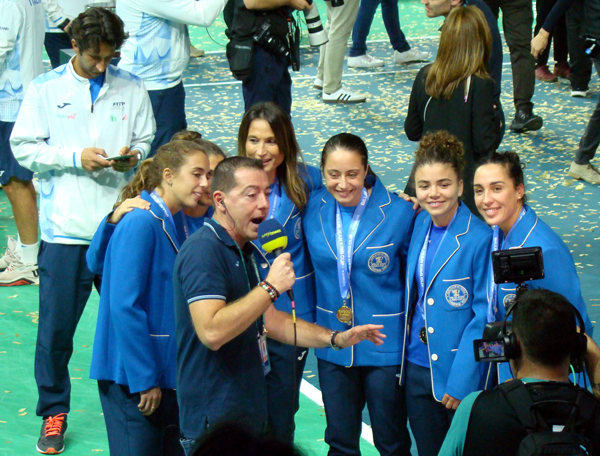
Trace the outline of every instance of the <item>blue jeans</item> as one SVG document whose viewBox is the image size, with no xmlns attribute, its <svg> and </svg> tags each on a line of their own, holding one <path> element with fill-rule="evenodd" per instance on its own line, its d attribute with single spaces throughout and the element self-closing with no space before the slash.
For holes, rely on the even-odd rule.
<svg viewBox="0 0 600 456">
<path fill-rule="evenodd" d="M 360 56 L 366 54 L 367 50 L 366 41 L 370 31 L 374 16 L 379 4 L 381 4 L 383 21 L 393 49 L 399 52 L 404 52 L 411 49 L 400 26 L 398 4 L 398 0 L 361 0 L 357 18 L 352 33 L 352 45 L 349 52 L 350 57 Z"/>
<path fill-rule="evenodd" d="M 179 84 L 171 88 L 160 90 L 150 90 L 148 91 L 156 123 L 156 131 L 155 135 L 148 158 L 155 156 L 159 148 L 170 141 L 173 135 L 187 128 L 185 109 L 185 92 L 182 81 Z"/>
<path fill-rule="evenodd" d="M 325 440 L 329 447 L 328 456 L 340 455 L 361 455 L 359 444 L 362 426 L 362 412 L 366 403 L 368 407 L 375 447 L 382 456 L 410 456 L 411 441 L 407 426 L 407 419 L 404 387 L 400 386 L 398 380 L 399 366 L 360 366 L 348 368 L 318 359 L 319 380 L 323 395 L 327 424 Z"/>
<path fill-rule="evenodd" d="M 436 401 L 433 395 L 431 373 L 430 369 L 405 361 L 405 377 L 406 401 L 409 421 L 417 446 L 419 456 L 437 456 L 450 426 L 455 410 L 449 410 L 440 402 Z"/>
</svg>

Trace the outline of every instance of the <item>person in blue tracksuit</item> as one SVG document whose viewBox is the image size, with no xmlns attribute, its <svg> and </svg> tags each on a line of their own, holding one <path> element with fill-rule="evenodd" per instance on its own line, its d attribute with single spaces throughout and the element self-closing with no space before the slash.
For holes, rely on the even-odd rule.
<svg viewBox="0 0 600 456">
<path fill-rule="evenodd" d="M 515 152 L 495 152 L 477 165 L 474 181 L 475 202 L 486 223 L 494 228 L 492 250 L 500 250 L 538 246 L 542 248 L 545 275 L 543 279 L 525 282 L 529 288 L 543 288 L 563 295 L 575 306 L 582 316 L 587 334 L 591 337 L 593 330 L 581 292 L 580 283 L 570 251 L 560 237 L 544 222 L 538 217 L 533 209 L 526 204 L 526 199 L 523 171 L 519 157 Z M 516 284 L 512 283 L 495 285 L 490 265 L 487 286 L 489 299 L 488 304 L 488 321 L 503 321 L 507 309 L 516 297 Z M 503 382 L 512 377 L 508 363 L 502 363 L 499 367 L 499 381 Z"/>
<path fill-rule="evenodd" d="M 415 214 L 411 204 L 390 193 L 372 171 L 368 163 L 368 151 L 362 139 L 350 133 L 341 133 L 329 139 L 323 149 L 321 165 L 326 187 L 311 194 L 303 221 L 306 239 L 315 270 L 316 290 L 316 320 L 318 324 L 340 331 L 356 325 L 371 323 L 384 325 L 385 344 L 379 347 L 356 347 L 343 351 L 317 349 L 319 377 L 327 419 L 325 439 L 330 448 L 329 455 L 360 454 L 359 444 L 362 412 L 366 402 L 369 411 L 375 446 L 381 455 L 410 455 L 411 442 L 406 424 L 406 409 L 404 393 L 398 382 L 402 352 L 404 309 L 404 277 L 407 252 Z"/>
<path fill-rule="evenodd" d="M 485 384 L 485 365 L 475 363 L 472 341 L 481 337 L 485 324 L 487 304 L 485 286 L 489 252 L 492 233 L 488 226 L 475 217 L 460 199 L 463 188 L 462 176 L 465 163 L 462 144 L 456 137 L 445 131 L 427 133 L 419 144 L 413 169 L 417 199 L 423 210 L 416 219 L 407 261 L 405 338 L 402 371 L 402 376 L 406 391 L 409 422 L 415 438 L 420 456 L 437 455 L 445 437 L 458 404 L 470 393 L 483 388 Z"/>
<path fill-rule="evenodd" d="M 135 208 L 123 215 L 119 209 L 110 214 L 94 237 L 87 256 L 88 264 L 92 271 L 103 276 L 97 325 L 91 367 L 90 377 L 97 380 L 108 436 L 111 454 L 146 455 L 184 454 L 179 442 L 178 409 L 175 392 L 176 384 L 176 349 L 172 275 L 176 256 L 181 245 L 193 230 L 182 211 L 184 207 L 191 208 L 197 205 L 207 185 L 210 167 L 207 155 L 198 144 L 187 141 L 174 141 L 161 147 L 153 160 L 145 162 L 132 182 L 123 189 L 121 200 L 139 194 L 150 210 Z M 111 215 L 121 219 L 115 229 L 105 228 L 111 223 Z"/>
<path fill-rule="evenodd" d="M 290 117 L 278 106 L 271 102 L 261 102 L 252 106 L 243 117 L 238 134 L 238 155 L 261 160 L 268 177 L 271 188 L 268 218 L 275 218 L 285 227 L 289 243 L 284 251 L 290 253 L 296 275 L 296 281 L 293 287 L 296 316 L 314 323 L 315 302 L 314 273 L 302 229 L 303 212 L 311 192 L 322 187 L 322 181 L 319 169 L 305 164 Z M 299 407 L 298 395 L 308 349 L 301 347 L 295 347 L 270 339 L 268 348 L 272 371 L 267 375 L 269 424 L 274 437 L 288 443 L 293 443 L 295 426 L 294 416 Z M 266 278 L 270 266 L 275 258 L 261 249 L 259 241 L 253 241 L 259 253 L 257 260 L 262 279 Z M 276 309 L 292 313 L 292 303 L 287 294 L 282 294 L 275 303 Z"/>
</svg>

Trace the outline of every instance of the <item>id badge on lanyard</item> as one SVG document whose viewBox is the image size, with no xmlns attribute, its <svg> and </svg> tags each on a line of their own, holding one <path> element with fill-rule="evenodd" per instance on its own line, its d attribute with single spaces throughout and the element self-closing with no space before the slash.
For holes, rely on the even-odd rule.
<svg viewBox="0 0 600 456">
<path fill-rule="evenodd" d="M 267 346 L 267 335 L 265 330 L 261 335 L 260 331 L 257 335 L 257 339 L 263 368 L 263 372 L 265 376 L 271 371 L 270 361 Z"/>
<path fill-rule="evenodd" d="M 264 323 L 264 316 L 262 315 L 255 323 L 257 330 L 257 341 L 263 368 L 263 372 L 265 376 L 271 371 L 271 367 L 270 362 L 267 345 L 267 332 Z M 247 270 L 246 269 L 246 264 L 243 253 L 238 245 L 238 250 L 240 255 L 241 263 L 246 276 L 248 287 L 250 292 L 252 289 Z M 260 282 L 260 277 L 257 265 L 253 255 L 251 255 L 251 261 L 256 277 Z"/>
</svg>

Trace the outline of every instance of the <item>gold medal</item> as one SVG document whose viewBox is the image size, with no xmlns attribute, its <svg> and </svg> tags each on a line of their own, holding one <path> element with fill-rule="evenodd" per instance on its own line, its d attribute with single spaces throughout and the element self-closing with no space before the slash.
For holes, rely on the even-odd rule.
<svg viewBox="0 0 600 456">
<path fill-rule="evenodd" d="M 336 315 L 336 316 L 339 321 L 348 325 L 351 325 L 352 319 L 353 313 L 352 315 L 352 310 L 344 304 L 344 305 L 337 310 Z"/>
<path fill-rule="evenodd" d="M 423 343 L 426 345 L 428 344 L 427 335 L 427 333 L 425 327 L 422 327 L 419 332 L 419 337 L 422 343 Z"/>
</svg>

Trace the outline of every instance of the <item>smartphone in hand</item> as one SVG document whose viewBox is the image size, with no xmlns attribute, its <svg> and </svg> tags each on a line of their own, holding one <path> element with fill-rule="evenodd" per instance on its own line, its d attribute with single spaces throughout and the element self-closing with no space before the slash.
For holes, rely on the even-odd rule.
<svg viewBox="0 0 600 456">
<path fill-rule="evenodd" d="M 125 161 L 135 156 L 134 154 L 129 154 L 127 155 L 120 155 L 118 156 L 105 158 L 106 160 L 111 161 L 111 160 L 118 161 Z"/>
</svg>

